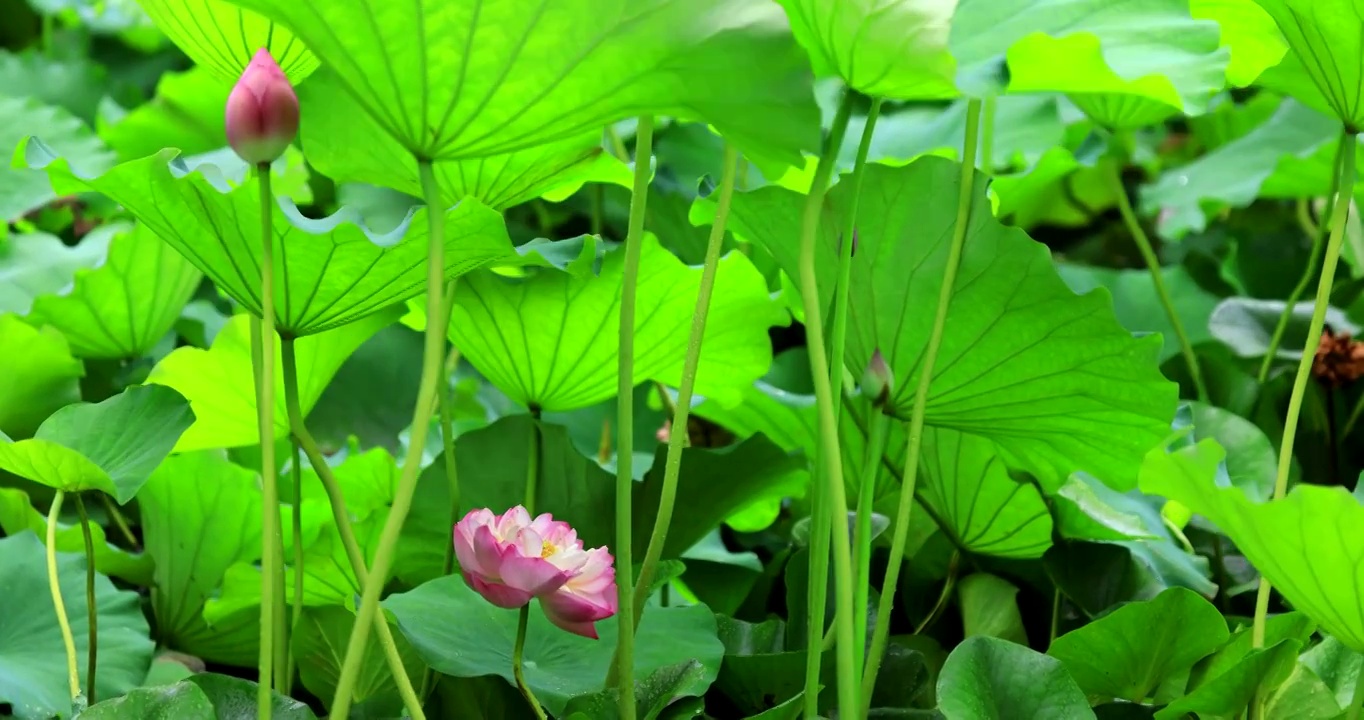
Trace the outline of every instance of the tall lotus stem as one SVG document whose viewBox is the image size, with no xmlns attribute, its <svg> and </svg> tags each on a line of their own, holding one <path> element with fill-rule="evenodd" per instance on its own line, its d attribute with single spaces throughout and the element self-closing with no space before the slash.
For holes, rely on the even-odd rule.
<svg viewBox="0 0 1364 720">
<path fill-rule="evenodd" d="M 65 495 L 63 491 L 57 490 L 47 516 L 46 541 L 46 556 L 49 586 L 59 627 L 66 653 L 68 684 L 70 695 L 74 702 L 81 694 L 77 651 L 62 595 L 56 557 L 56 530 Z"/>
<path fill-rule="evenodd" d="M 98 605 L 95 592 L 96 573 L 93 538 L 88 515 L 81 494 L 74 495 L 81 525 L 86 563 L 86 591 L 88 626 L 87 680 L 86 684 L 87 692 L 86 700 L 92 704 L 96 702 L 96 681 L 98 624 Z"/>
<path fill-rule="evenodd" d="M 958 209 L 933 324 L 924 353 L 918 384 L 908 426 L 908 445 L 902 477 L 903 481 L 888 564 L 877 614 L 877 621 L 862 680 L 864 711 L 868 706 L 888 640 L 895 595 L 906 546 L 918 472 L 928 397 L 964 247 L 973 203 L 975 168 L 982 101 L 974 99 L 968 102 Z"/>
<path fill-rule="evenodd" d="M 634 623 L 637 627 L 662 554 L 674 509 L 683 448 L 704 334 L 734 189 L 739 153 L 726 143 L 715 219 L 711 227 L 695 309 L 692 320 L 677 399 L 673 406 L 672 431 L 669 435 L 660 503 L 643 563 L 634 588 Z"/>
</svg>

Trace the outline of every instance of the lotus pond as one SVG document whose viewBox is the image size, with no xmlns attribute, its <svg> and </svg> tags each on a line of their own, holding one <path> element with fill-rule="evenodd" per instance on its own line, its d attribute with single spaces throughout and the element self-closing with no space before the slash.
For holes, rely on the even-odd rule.
<svg viewBox="0 0 1364 720">
<path fill-rule="evenodd" d="M 28 720 L 378 720 L 759 720 L 909 718 L 952 720 L 1358 720 L 1364 698 L 1364 229 L 1355 206 L 1364 98 L 1364 0 L 0 0 L 0 397 L 0 717 Z"/>
</svg>

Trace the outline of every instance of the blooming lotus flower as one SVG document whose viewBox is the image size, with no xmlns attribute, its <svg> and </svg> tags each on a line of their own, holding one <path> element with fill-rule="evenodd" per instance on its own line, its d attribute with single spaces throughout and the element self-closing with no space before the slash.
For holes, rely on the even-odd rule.
<svg viewBox="0 0 1364 720">
<path fill-rule="evenodd" d="M 617 598 L 612 555 L 604 548 L 585 549 L 569 523 L 554 520 L 550 514 L 542 514 L 532 519 L 524 507 L 517 506 L 499 516 L 487 509 L 472 510 L 454 527 L 454 546 L 464 580 L 477 592 L 494 605 L 505 608 L 520 608 L 536 597 L 540 598 L 542 610 L 557 627 L 596 640 L 595 622 L 611 617 L 617 611 Z"/>
<path fill-rule="evenodd" d="M 262 48 L 255 54 L 228 97 L 225 118 L 226 133 L 229 144 L 241 159 L 254 165 L 271 162 L 280 157 L 296 136 L 299 124 L 299 104 L 292 85 L 267 49 Z"/>
</svg>

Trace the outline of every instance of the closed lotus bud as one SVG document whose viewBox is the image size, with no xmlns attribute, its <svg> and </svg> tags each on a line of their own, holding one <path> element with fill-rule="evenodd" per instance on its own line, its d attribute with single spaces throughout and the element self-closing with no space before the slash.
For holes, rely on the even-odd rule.
<svg viewBox="0 0 1364 720">
<path fill-rule="evenodd" d="M 881 406 L 887 404 L 894 389 L 894 377 L 880 350 L 876 349 L 873 353 L 860 384 L 863 395 L 871 400 L 874 405 Z"/>
<path fill-rule="evenodd" d="M 251 164 L 269 163 L 280 157 L 296 136 L 299 124 L 299 105 L 294 89 L 281 69 L 267 49 L 262 48 L 254 56 L 229 95 L 226 106 L 225 123 L 228 142 L 239 157 Z"/>
</svg>

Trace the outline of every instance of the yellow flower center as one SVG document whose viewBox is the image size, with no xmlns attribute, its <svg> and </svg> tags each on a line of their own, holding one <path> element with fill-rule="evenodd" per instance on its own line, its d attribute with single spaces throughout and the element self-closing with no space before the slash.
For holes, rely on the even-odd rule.
<svg viewBox="0 0 1364 720">
<path fill-rule="evenodd" d="M 541 555 L 542 559 L 550 557 L 557 552 L 557 547 L 548 541 L 542 541 L 542 553 Z"/>
</svg>

